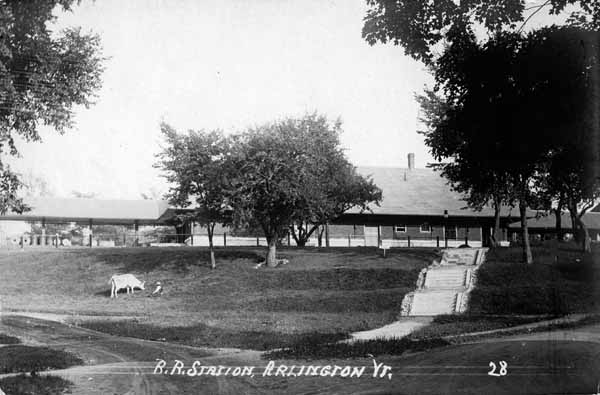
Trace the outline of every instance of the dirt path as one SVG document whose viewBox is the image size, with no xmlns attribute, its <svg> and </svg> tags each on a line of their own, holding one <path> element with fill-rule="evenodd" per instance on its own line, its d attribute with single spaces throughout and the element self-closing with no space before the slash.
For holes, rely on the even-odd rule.
<svg viewBox="0 0 600 395">
<path fill-rule="evenodd" d="M 50 372 L 75 382 L 76 388 L 72 393 L 89 394 L 142 394 L 185 393 L 180 391 L 190 387 L 191 383 L 181 380 L 184 388 L 176 386 L 165 377 L 152 374 L 158 359 L 167 360 L 170 367 L 176 359 L 189 363 L 196 360 L 216 365 L 221 364 L 230 364 L 253 365 L 260 361 L 260 353 L 256 352 L 231 349 L 206 349 L 174 344 L 113 336 L 53 321 L 48 321 L 30 317 L 11 315 L 3 315 L 0 325 L 0 332 L 19 337 L 23 340 L 24 344 L 43 345 L 73 353 L 83 359 L 86 365 Z M 218 388 L 223 387 L 222 378 L 203 378 L 206 393 L 219 393 Z"/>
<path fill-rule="evenodd" d="M 358 378 L 262 376 L 268 361 L 260 360 L 260 352 L 229 349 L 205 349 L 174 344 L 113 336 L 56 322 L 21 316 L 4 315 L 0 324 L 0 332 L 15 335 L 31 344 L 42 344 L 74 353 L 85 361 L 86 365 L 49 372 L 68 379 L 74 383 L 73 394 L 285 394 L 504 394 L 591 393 L 596 387 L 600 366 L 597 357 L 600 353 L 600 326 L 583 327 L 577 330 L 554 332 L 554 337 L 540 333 L 487 343 L 452 346 L 411 355 L 375 358 L 377 362 L 393 367 L 393 379 L 373 377 L 373 358 L 346 360 L 314 361 L 274 361 L 279 365 L 349 365 L 366 367 L 364 375 Z M 188 377 L 185 373 L 193 361 L 199 361 L 202 365 L 255 366 L 256 377 L 209 376 Z M 504 377 L 489 376 L 489 361 L 508 361 L 508 374 Z M 176 359 L 186 364 L 182 374 L 172 369 Z M 167 364 L 160 374 L 156 374 L 157 359 L 165 360 Z M 571 332 L 572 340 L 560 332 Z"/>
</svg>

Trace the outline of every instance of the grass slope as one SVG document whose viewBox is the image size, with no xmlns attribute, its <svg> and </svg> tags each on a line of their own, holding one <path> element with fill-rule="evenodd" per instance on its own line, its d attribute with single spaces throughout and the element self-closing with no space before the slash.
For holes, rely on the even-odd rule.
<svg viewBox="0 0 600 395">
<path fill-rule="evenodd" d="M 231 346 L 258 348 L 283 345 L 318 337 L 337 339 L 352 331 L 370 329 L 392 322 L 398 315 L 403 296 L 414 288 L 419 271 L 430 263 L 437 253 L 431 249 L 405 249 L 393 251 L 385 258 L 378 256 L 374 248 L 340 249 L 281 249 L 279 255 L 290 260 L 290 264 L 274 269 L 267 268 L 253 269 L 257 262 L 263 260 L 264 250 L 255 248 L 230 248 L 217 250 L 217 270 L 210 270 L 207 250 L 200 248 L 131 248 L 127 249 L 84 249 L 29 251 L 0 256 L 0 295 L 5 309 L 72 313 L 96 315 L 98 319 L 84 325 L 113 333 L 146 338 L 163 338 L 196 345 Z M 132 273 L 148 283 L 147 290 L 133 295 L 120 294 L 116 300 L 109 298 L 109 278 L 116 273 Z M 154 281 L 162 281 L 165 291 L 162 297 L 148 297 Z M 137 317 L 118 324 L 108 315 Z"/>
<path fill-rule="evenodd" d="M 469 312 L 473 314 L 549 314 L 558 315 L 572 313 L 600 313 L 600 307 L 600 249 L 595 245 L 592 253 L 582 253 L 576 245 L 564 243 L 551 243 L 533 248 L 534 263 L 530 265 L 520 263 L 521 257 L 519 247 L 491 250 L 486 262 L 477 272 L 477 284 L 471 295 Z"/>
</svg>

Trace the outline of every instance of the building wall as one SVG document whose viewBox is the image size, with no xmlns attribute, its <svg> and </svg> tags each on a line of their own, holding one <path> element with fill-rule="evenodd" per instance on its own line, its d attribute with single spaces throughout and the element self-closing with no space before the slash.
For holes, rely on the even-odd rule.
<svg viewBox="0 0 600 395">
<path fill-rule="evenodd" d="M 434 225 L 430 226 L 430 232 L 421 232 L 421 225 L 406 225 L 404 232 L 399 231 L 396 226 L 381 225 L 380 228 L 381 239 L 388 239 L 405 240 L 409 236 L 413 239 L 436 239 L 438 236 L 442 241 L 444 238 L 443 227 L 440 225 Z M 343 237 L 363 237 L 365 225 L 329 225 L 329 234 L 330 238 Z M 479 227 L 471 228 L 461 227 L 455 227 L 456 231 L 456 240 L 463 240 L 468 233 L 469 240 L 481 241 L 481 232 Z"/>
<path fill-rule="evenodd" d="M 413 239 L 435 239 L 438 237 L 442 240 L 444 237 L 444 227 L 440 225 L 430 225 L 430 232 L 421 232 L 421 225 L 406 225 L 404 233 L 398 230 L 397 226 L 393 227 L 393 239 L 405 239 L 410 236 Z M 481 241 L 481 232 L 479 227 L 474 228 L 458 227 L 453 227 L 456 231 L 449 234 L 454 233 L 456 234 L 455 240 L 463 240 L 468 233 L 469 240 Z"/>
</svg>

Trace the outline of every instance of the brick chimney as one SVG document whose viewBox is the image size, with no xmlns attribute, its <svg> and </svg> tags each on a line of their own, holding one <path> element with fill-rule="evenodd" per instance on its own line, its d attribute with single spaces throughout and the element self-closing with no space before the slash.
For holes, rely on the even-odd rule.
<svg viewBox="0 0 600 395">
<path fill-rule="evenodd" d="M 411 170 L 415 168 L 415 154 L 413 153 L 409 153 L 408 156 L 408 169 Z"/>
</svg>

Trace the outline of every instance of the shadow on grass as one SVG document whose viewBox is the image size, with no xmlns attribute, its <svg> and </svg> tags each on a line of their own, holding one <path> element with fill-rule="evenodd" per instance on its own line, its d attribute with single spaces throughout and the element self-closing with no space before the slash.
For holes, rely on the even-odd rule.
<svg viewBox="0 0 600 395">
<path fill-rule="evenodd" d="M 84 364 L 82 360 L 74 355 L 61 350 L 57 350 L 44 347 L 36 347 L 20 345 L 8 345 L 10 346 L 0 347 L 0 373 L 13 373 L 37 371 L 41 371 L 51 369 L 63 369 L 71 366 Z"/>
<path fill-rule="evenodd" d="M 289 334 L 266 331 L 234 331 L 217 328 L 201 324 L 183 327 L 159 327 L 130 320 L 122 321 L 84 321 L 78 325 L 82 327 L 113 335 L 130 337 L 148 340 L 172 342 L 199 347 L 227 347 L 258 350 L 265 350 L 288 347 L 294 344 L 306 342 L 317 344 L 322 344 L 339 341 L 349 337 L 344 333 L 309 333 Z"/>
<path fill-rule="evenodd" d="M 166 267 L 175 272 L 182 274 L 188 273 L 191 267 L 210 266 L 210 251 L 206 248 L 165 248 L 140 247 L 136 248 L 108 249 L 77 250 L 72 252 L 84 257 L 89 257 L 100 261 L 107 265 L 118 267 L 120 272 L 146 273 Z M 247 259 L 257 263 L 263 259 L 262 255 L 251 249 L 241 249 L 237 247 L 235 249 L 217 248 L 215 253 L 217 261 L 223 260 Z"/>
<path fill-rule="evenodd" d="M 353 358 L 374 357 L 380 355 L 400 355 L 406 352 L 417 352 L 450 345 L 450 342 L 440 338 L 417 340 L 413 340 L 406 338 L 390 339 L 361 340 L 350 343 L 317 343 L 306 340 L 299 341 L 290 347 L 283 349 L 271 351 L 263 355 L 263 359 L 308 359 Z"/>
<path fill-rule="evenodd" d="M 60 377 L 52 376 L 33 376 L 20 375 L 1 379 L 0 380 L 0 388 L 7 394 L 33 394 L 56 395 L 67 393 L 70 388 L 72 387 L 73 383 Z"/>
<path fill-rule="evenodd" d="M 0 343 L 1 345 L 14 344 L 19 344 L 20 342 L 20 340 L 18 338 L 4 334 L 0 333 Z"/>
<path fill-rule="evenodd" d="M 600 289 L 597 285 L 600 278 L 600 259 L 599 250 L 595 247 L 592 253 L 584 253 L 576 249 L 570 243 L 551 243 L 547 246 L 533 247 L 534 263 L 529 265 L 521 263 L 520 249 L 515 247 L 490 250 L 485 262 L 478 271 L 476 287 L 471 294 L 469 312 L 476 314 L 548 314 L 561 315 L 571 313 L 600 313 Z"/>
<path fill-rule="evenodd" d="M 468 333 L 488 331 L 490 330 L 503 329 L 550 319 L 558 317 L 545 315 L 541 316 L 516 316 L 512 315 L 502 316 L 490 316 L 465 314 L 467 315 L 437 315 L 430 324 L 420 328 L 408 335 L 409 339 L 418 340 L 454 336 Z"/>
</svg>

